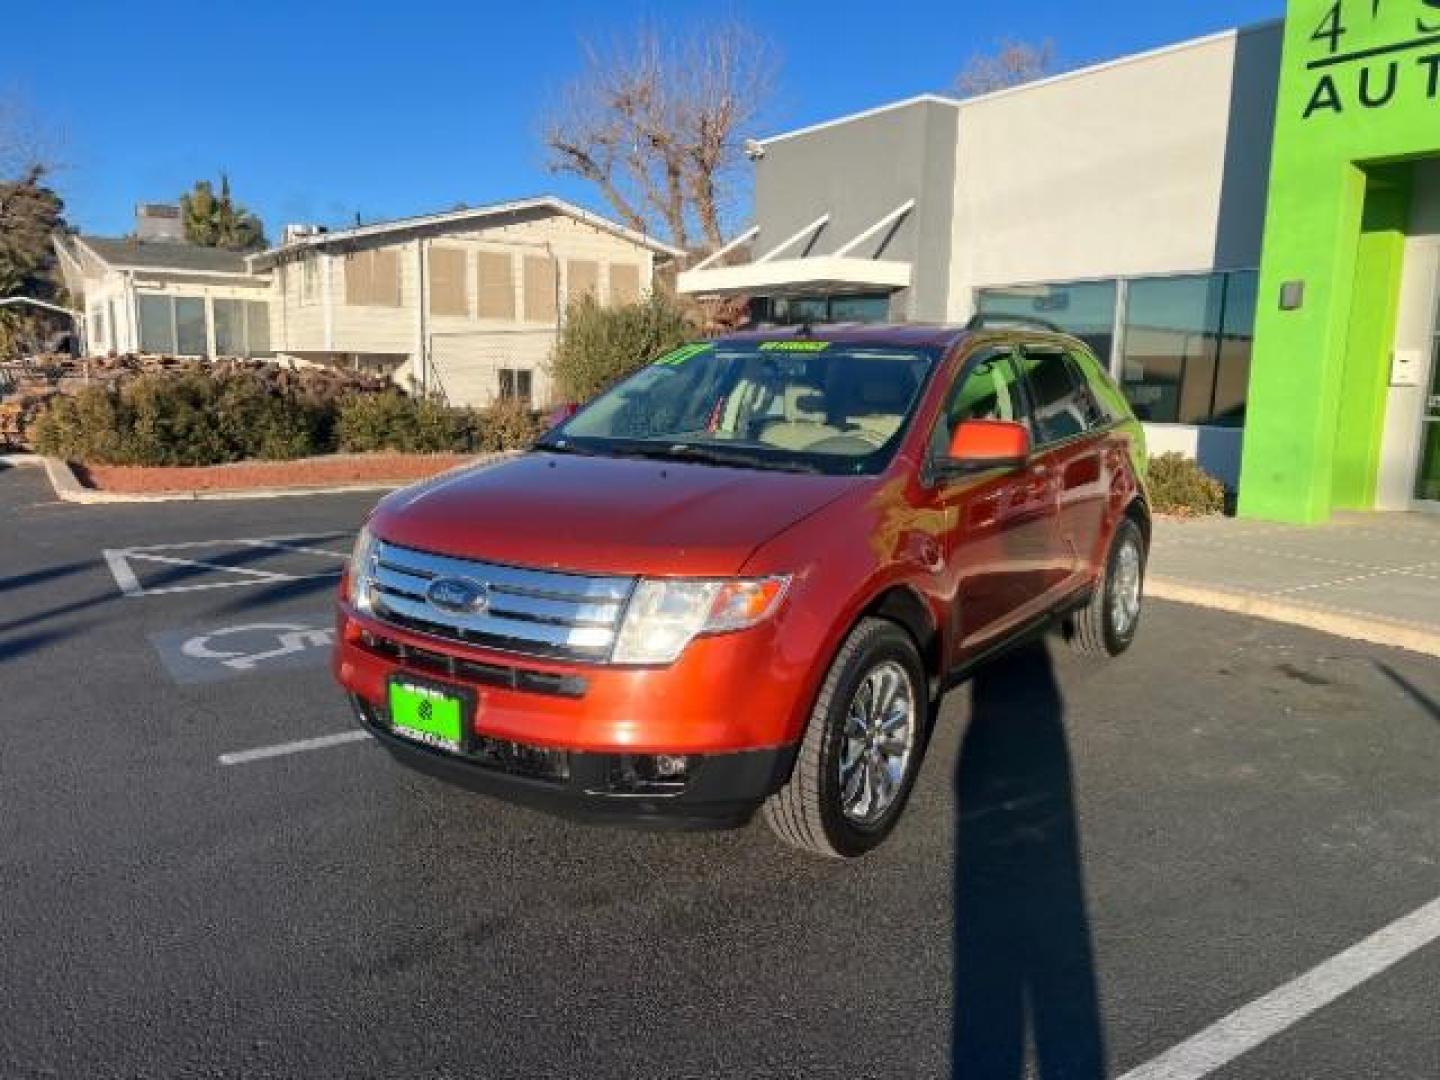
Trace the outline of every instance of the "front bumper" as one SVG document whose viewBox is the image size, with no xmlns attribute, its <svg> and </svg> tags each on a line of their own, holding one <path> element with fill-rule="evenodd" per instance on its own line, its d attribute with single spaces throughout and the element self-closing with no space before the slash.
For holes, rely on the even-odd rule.
<svg viewBox="0 0 1440 1080">
<path fill-rule="evenodd" d="M 350 699 L 358 720 L 401 764 L 470 790 L 575 819 L 600 823 L 648 824 L 682 828 L 720 828 L 744 826 L 767 796 L 782 787 L 791 773 L 796 747 L 790 747 L 691 757 L 683 780 L 656 780 L 637 775 L 636 765 L 651 759 L 636 755 L 548 750 L 489 740 L 484 748 L 473 744 L 461 755 L 411 741 L 392 732 L 384 709 L 352 694 Z"/>
<path fill-rule="evenodd" d="M 801 658 L 768 632 L 696 640 L 677 663 L 663 668 L 630 668 L 539 659 L 433 638 L 362 615 L 340 604 L 333 668 L 363 725 L 402 763 L 468 788 L 585 819 L 652 822 L 704 827 L 744 824 L 760 803 L 788 780 L 798 741 L 800 717 L 808 715 Z M 451 688 L 466 696 L 470 709 L 463 754 L 434 749 L 392 733 L 387 710 L 388 687 L 394 676 Z M 681 776 L 644 776 L 661 755 L 686 759 Z"/>
</svg>

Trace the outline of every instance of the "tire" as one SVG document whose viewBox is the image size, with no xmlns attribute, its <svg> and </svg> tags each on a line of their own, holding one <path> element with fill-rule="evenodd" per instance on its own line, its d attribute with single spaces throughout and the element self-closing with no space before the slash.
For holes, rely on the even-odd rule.
<svg viewBox="0 0 1440 1080">
<path fill-rule="evenodd" d="M 786 843 L 819 855 L 844 859 L 859 856 L 878 846 L 890 833 L 904 810 L 923 756 L 929 730 L 930 701 L 922 661 L 912 637 L 895 623 L 879 618 L 864 618 L 856 625 L 833 659 L 811 714 L 789 782 L 764 803 L 763 814 L 773 832 Z M 900 759 L 899 704 L 907 694 L 909 711 L 904 756 Z M 864 792 L 872 794 L 867 805 Z"/>
<path fill-rule="evenodd" d="M 1141 618 L 1146 552 L 1142 533 L 1135 522 L 1129 517 L 1122 519 L 1112 539 L 1103 577 L 1085 607 L 1071 616 L 1068 627 L 1070 643 L 1076 652 L 1086 656 L 1113 657 L 1125 652 L 1133 641 Z"/>
</svg>

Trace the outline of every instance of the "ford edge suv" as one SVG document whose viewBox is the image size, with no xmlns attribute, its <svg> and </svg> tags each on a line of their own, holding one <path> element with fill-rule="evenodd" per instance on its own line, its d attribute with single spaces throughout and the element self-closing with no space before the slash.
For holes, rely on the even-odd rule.
<svg viewBox="0 0 1440 1080">
<path fill-rule="evenodd" d="M 980 325 L 969 328 L 871 327 L 740 334 L 671 351 L 593 400 L 519 456 L 450 473 L 385 497 L 360 532 L 340 593 L 334 671 L 362 724 L 403 763 L 490 794 L 593 818 L 723 826 L 743 824 L 758 810 L 784 841 L 829 856 L 859 856 L 892 830 L 912 788 L 942 693 L 999 650 L 1059 622 L 1079 649 L 1101 658 L 1125 651 L 1137 631 L 1150 530 L 1142 429 L 1087 346 L 1061 334 Z"/>
</svg>

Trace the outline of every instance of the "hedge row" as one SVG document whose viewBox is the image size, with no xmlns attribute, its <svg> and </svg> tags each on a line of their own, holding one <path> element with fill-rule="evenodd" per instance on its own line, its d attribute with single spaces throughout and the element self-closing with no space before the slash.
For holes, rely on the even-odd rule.
<svg viewBox="0 0 1440 1080">
<path fill-rule="evenodd" d="M 36 451 L 84 463 L 134 465 L 213 465 L 248 459 L 282 460 L 341 451 L 476 452 L 523 448 L 539 436 L 539 419 L 520 403 L 504 403 L 485 410 L 458 409 L 393 391 L 330 397 L 283 386 L 249 373 L 222 374 L 190 371 L 142 376 L 118 385 L 90 387 L 75 395 L 54 398 L 31 428 Z"/>
</svg>

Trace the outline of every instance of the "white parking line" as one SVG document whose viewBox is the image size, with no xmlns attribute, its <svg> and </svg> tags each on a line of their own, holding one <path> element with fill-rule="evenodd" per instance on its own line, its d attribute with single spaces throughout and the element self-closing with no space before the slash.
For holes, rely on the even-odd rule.
<svg viewBox="0 0 1440 1080">
<path fill-rule="evenodd" d="M 348 552 L 309 546 L 314 543 L 348 538 L 350 533 L 298 534 L 268 537 L 239 537 L 214 540 L 181 542 L 104 550 L 103 555 L 122 594 L 128 597 L 182 593 L 254 585 L 339 577 L 341 569 L 301 573 L 259 569 L 212 561 L 201 557 L 189 557 L 189 553 L 202 549 L 245 548 L 336 560 L 342 564 L 348 560 Z M 137 577 L 136 566 L 142 562 L 187 568 L 195 575 L 203 575 L 200 580 L 160 587 L 147 587 Z"/>
<path fill-rule="evenodd" d="M 299 753 L 324 749 L 336 746 L 371 739 L 370 733 L 359 730 L 352 730 L 331 735 L 223 754 L 217 759 L 221 765 L 234 765 Z"/>
<path fill-rule="evenodd" d="M 1440 898 L 1394 922 L 1286 984 L 1235 1011 L 1151 1061 L 1126 1073 L 1120 1080 L 1199 1080 L 1282 1032 L 1440 937 Z"/>
</svg>

